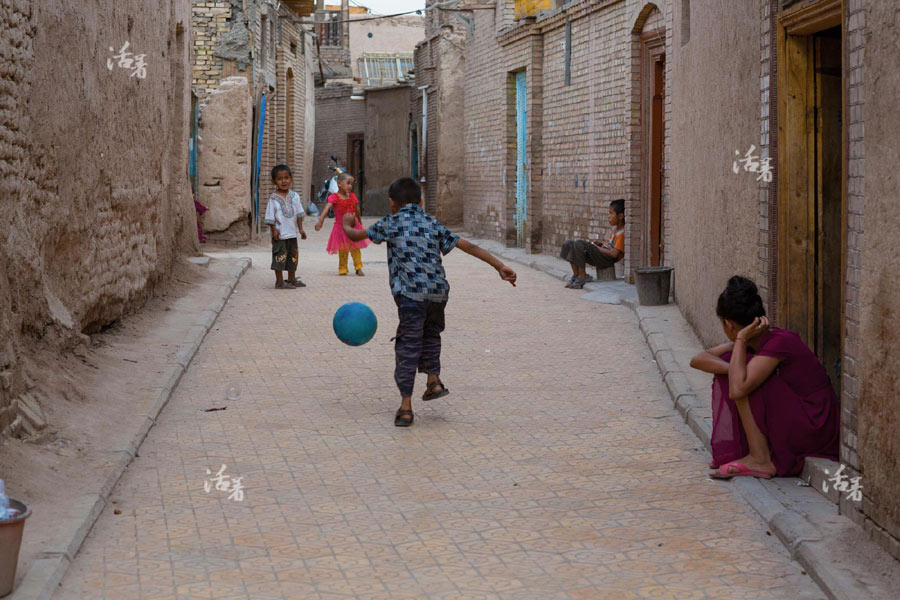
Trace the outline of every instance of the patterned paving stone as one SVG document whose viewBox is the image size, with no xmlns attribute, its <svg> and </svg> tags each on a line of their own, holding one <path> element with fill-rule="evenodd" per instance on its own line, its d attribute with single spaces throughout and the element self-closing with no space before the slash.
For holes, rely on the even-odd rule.
<svg viewBox="0 0 900 600">
<path fill-rule="evenodd" d="M 336 258 L 309 247 L 324 244 L 325 230 L 301 246 L 301 275 L 310 287 L 292 291 L 274 290 L 265 247 L 248 248 L 255 261 L 204 343 L 179 388 L 114 493 L 119 516 L 110 507 L 101 515 L 55 598 L 177 598 L 403 599 L 407 598 L 520 600 L 661 598 L 693 600 L 815 598 L 824 596 L 746 505 L 721 484 L 709 481 L 697 441 L 672 410 L 631 312 L 622 307 L 585 302 L 548 276 L 519 267 L 520 286 L 511 289 L 488 267 L 457 251 L 445 259 L 452 286 L 444 343 L 444 378 L 452 395 L 430 403 L 414 402 L 416 424 L 407 430 L 393 427 L 393 413 L 399 402 L 392 374 L 396 310 L 388 290 L 384 248 L 366 249 L 366 278 L 337 276 Z M 380 321 L 375 339 L 359 349 L 342 345 L 331 331 L 331 318 L 338 305 L 359 300 L 373 307 Z M 224 463 L 226 480 L 240 476 L 244 500 L 229 499 L 230 491 L 204 491 L 204 484 Z M 225 400 L 225 383 L 240 382 L 243 396 L 235 402 Z M 226 405 L 226 411 L 206 413 L 202 409 Z"/>
</svg>

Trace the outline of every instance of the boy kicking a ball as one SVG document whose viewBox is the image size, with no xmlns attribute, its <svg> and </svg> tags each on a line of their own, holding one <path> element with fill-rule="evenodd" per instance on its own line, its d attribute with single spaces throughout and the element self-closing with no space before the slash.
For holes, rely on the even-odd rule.
<svg viewBox="0 0 900 600">
<path fill-rule="evenodd" d="M 421 399 L 428 401 L 448 395 L 449 389 L 440 381 L 441 334 L 445 327 L 444 312 L 448 300 L 449 288 L 441 258 L 456 247 L 494 267 L 502 279 L 515 286 L 516 273 L 488 252 L 452 233 L 433 217 L 426 215 L 421 206 L 421 188 L 413 178 L 399 178 L 389 188 L 391 215 L 383 218 L 365 230 L 354 229 L 355 215 L 346 214 L 342 223 L 344 232 L 353 242 L 368 239 L 379 245 L 386 240 L 391 291 L 398 307 L 399 323 L 395 341 L 395 380 L 401 395 L 401 405 L 395 416 L 395 426 L 408 427 L 413 423 L 414 415 L 410 404 L 417 371 L 427 374 L 427 388 Z"/>
</svg>

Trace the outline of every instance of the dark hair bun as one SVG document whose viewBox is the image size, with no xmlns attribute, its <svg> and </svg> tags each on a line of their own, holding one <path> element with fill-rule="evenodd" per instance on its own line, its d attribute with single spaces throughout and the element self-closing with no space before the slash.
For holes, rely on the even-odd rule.
<svg viewBox="0 0 900 600">
<path fill-rule="evenodd" d="M 729 279 L 725 289 L 719 296 L 716 309 L 717 316 L 734 322 L 743 326 L 749 325 L 756 318 L 765 316 L 765 310 L 756 285 L 751 279 L 736 275 Z"/>
</svg>

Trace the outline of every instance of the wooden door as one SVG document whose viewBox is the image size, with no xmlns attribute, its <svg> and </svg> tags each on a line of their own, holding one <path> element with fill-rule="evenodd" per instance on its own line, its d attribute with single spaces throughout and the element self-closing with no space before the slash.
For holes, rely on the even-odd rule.
<svg viewBox="0 0 900 600">
<path fill-rule="evenodd" d="M 824 0 L 815 4 L 803 3 L 785 11 L 779 18 L 777 42 L 778 72 L 778 110 L 777 269 L 776 273 L 778 321 L 779 326 L 796 331 L 821 360 L 839 392 L 843 333 L 846 242 L 846 131 L 844 124 L 845 90 L 843 50 L 843 17 L 845 13 L 841 0 Z"/>
<path fill-rule="evenodd" d="M 664 205 L 663 200 L 664 178 L 664 164 L 663 160 L 664 144 L 664 122 L 665 54 L 660 53 L 655 55 L 653 62 L 650 112 L 649 183 L 649 205 L 650 233 L 649 238 L 650 266 L 661 266 L 664 256 Z"/>
<path fill-rule="evenodd" d="M 365 183 L 364 179 L 365 175 L 364 170 L 364 133 L 352 133 L 347 135 L 347 162 L 346 166 L 347 170 L 355 179 L 353 190 L 359 200 L 361 211 L 364 199 Z"/>
<path fill-rule="evenodd" d="M 641 71 L 642 81 L 641 90 L 641 203 L 645 220 L 642 226 L 642 265 L 657 266 L 664 263 L 664 193 L 665 109 L 665 35 L 660 30 L 642 34 Z"/>
</svg>

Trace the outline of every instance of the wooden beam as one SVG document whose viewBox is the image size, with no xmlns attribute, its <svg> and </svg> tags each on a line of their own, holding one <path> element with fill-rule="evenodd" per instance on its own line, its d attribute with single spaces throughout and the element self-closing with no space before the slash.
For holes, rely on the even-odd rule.
<svg viewBox="0 0 900 600">
<path fill-rule="evenodd" d="M 780 16 L 780 23 L 788 35 L 808 35 L 837 26 L 842 25 L 842 0 L 807 0 L 807 1 L 789 9 Z"/>
</svg>

